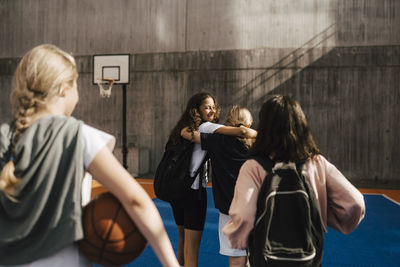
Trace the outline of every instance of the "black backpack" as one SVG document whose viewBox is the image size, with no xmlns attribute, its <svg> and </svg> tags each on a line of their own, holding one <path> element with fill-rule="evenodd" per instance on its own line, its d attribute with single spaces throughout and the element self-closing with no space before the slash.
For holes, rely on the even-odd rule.
<svg viewBox="0 0 400 267">
<path fill-rule="evenodd" d="M 262 185 L 258 196 L 255 222 L 254 228 L 249 235 L 248 251 L 250 266 L 254 267 L 269 266 L 321 266 L 323 245 L 324 232 L 318 207 L 315 199 L 314 192 L 303 175 L 301 173 L 302 165 L 298 165 L 283 163 L 276 164 L 267 157 L 254 157 L 268 173 Z"/>
<path fill-rule="evenodd" d="M 174 202 L 183 198 L 190 188 L 203 165 L 203 163 L 193 177 L 190 176 L 190 167 L 193 151 L 194 143 L 191 142 L 181 137 L 177 143 L 175 144 L 170 141 L 166 144 L 165 150 L 162 158 L 156 170 L 154 181 L 154 192 L 159 199 L 169 202 Z"/>
</svg>

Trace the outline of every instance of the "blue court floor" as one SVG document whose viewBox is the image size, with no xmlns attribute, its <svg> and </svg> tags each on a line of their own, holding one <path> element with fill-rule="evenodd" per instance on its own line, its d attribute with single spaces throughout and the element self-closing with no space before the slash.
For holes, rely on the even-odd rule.
<svg viewBox="0 0 400 267">
<path fill-rule="evenodd" d="M 323 261 L 323 266 L 366 266 L 383 267 L 400 266 L 400 205 L 388 199 L 381 195 L 374 195 L 364 194 L 366 205 L 366 216 L 357 229 L 349 235 L 345 235 L 328 228 L 328 232 L 325 236 L 325 241 Z M 211 188 L 208 188 L 208 206 L 206 222 L 200 249 L 199 262 L 199 267 L 220 267 L 228 266 L 228 258 L 224 256 L 219 255 L 218 230 L 218 212 L 214 207 Z M 176 252 L 178 236 L 171 209 L 169 204 L 158 199 L 153 199 L 158 208 L 173 246 Z M 150 246 L 134 261 L 124 267 L 156 267 L 161 266 Z"/>
</svg>

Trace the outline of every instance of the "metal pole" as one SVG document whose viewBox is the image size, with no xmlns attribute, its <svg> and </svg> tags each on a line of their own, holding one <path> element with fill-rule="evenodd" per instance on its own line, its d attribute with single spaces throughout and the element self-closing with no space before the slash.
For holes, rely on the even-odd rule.
<svg viewBox="0 0 400 267">
<path fill-rule="evenodd" d="M 126 120 L 126 84 L 123 84 L 123 95 L 122 115 L 122 147 L 123 161 L 123 165 L 125 169 L 128 169 L 127 160 L 127 155 L 128 151 L 127 144 L 127 139 Z"/>
</svg>

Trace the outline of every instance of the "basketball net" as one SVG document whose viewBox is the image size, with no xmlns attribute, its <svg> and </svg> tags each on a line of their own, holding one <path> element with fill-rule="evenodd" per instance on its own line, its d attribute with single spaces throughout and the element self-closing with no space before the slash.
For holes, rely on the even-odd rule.
<svg viewBox="0 0 400 267">
<path fill-rule="evenodd" d="M 114 81 L 114 79 L 97 79 L 97 83 L 99 87 L 100 92 L 100 96 L 103 98 L 110 98 L 113 85 Z M 109 84 L 108 88 L 104 88 L 103 85 L 108 83 Z"/>
</svg>

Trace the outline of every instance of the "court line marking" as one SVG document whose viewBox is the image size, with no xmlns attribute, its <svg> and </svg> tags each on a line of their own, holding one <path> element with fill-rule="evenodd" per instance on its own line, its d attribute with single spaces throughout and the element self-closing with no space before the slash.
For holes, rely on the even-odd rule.
<svg viewBox="0 0 400 267">
<path fill-rule="evenodd" d="M 362 193 L 365 195 L 378 195 L 382 196 L 396 204 L 400 206 L 400 203 L 384 194 L 378 193 Z"/>
<path fill-rule="evenodd" d="M 380 195 L 384 197 L 389 200 L 398 205 L 400 205 L 400 203 L 393 199 L 389 197 L 385 194 L 379 193 L 362 193 L 365 195 Z M 153 181 L 146 182 L 142 180 L 139 180 L 141 181 L 137 181 L 141 184 L 152 185 L 153 183 Z M 211 185 L 207 185 L 207 188 L 212 188 L 212 186 Z"/>
</svg>

